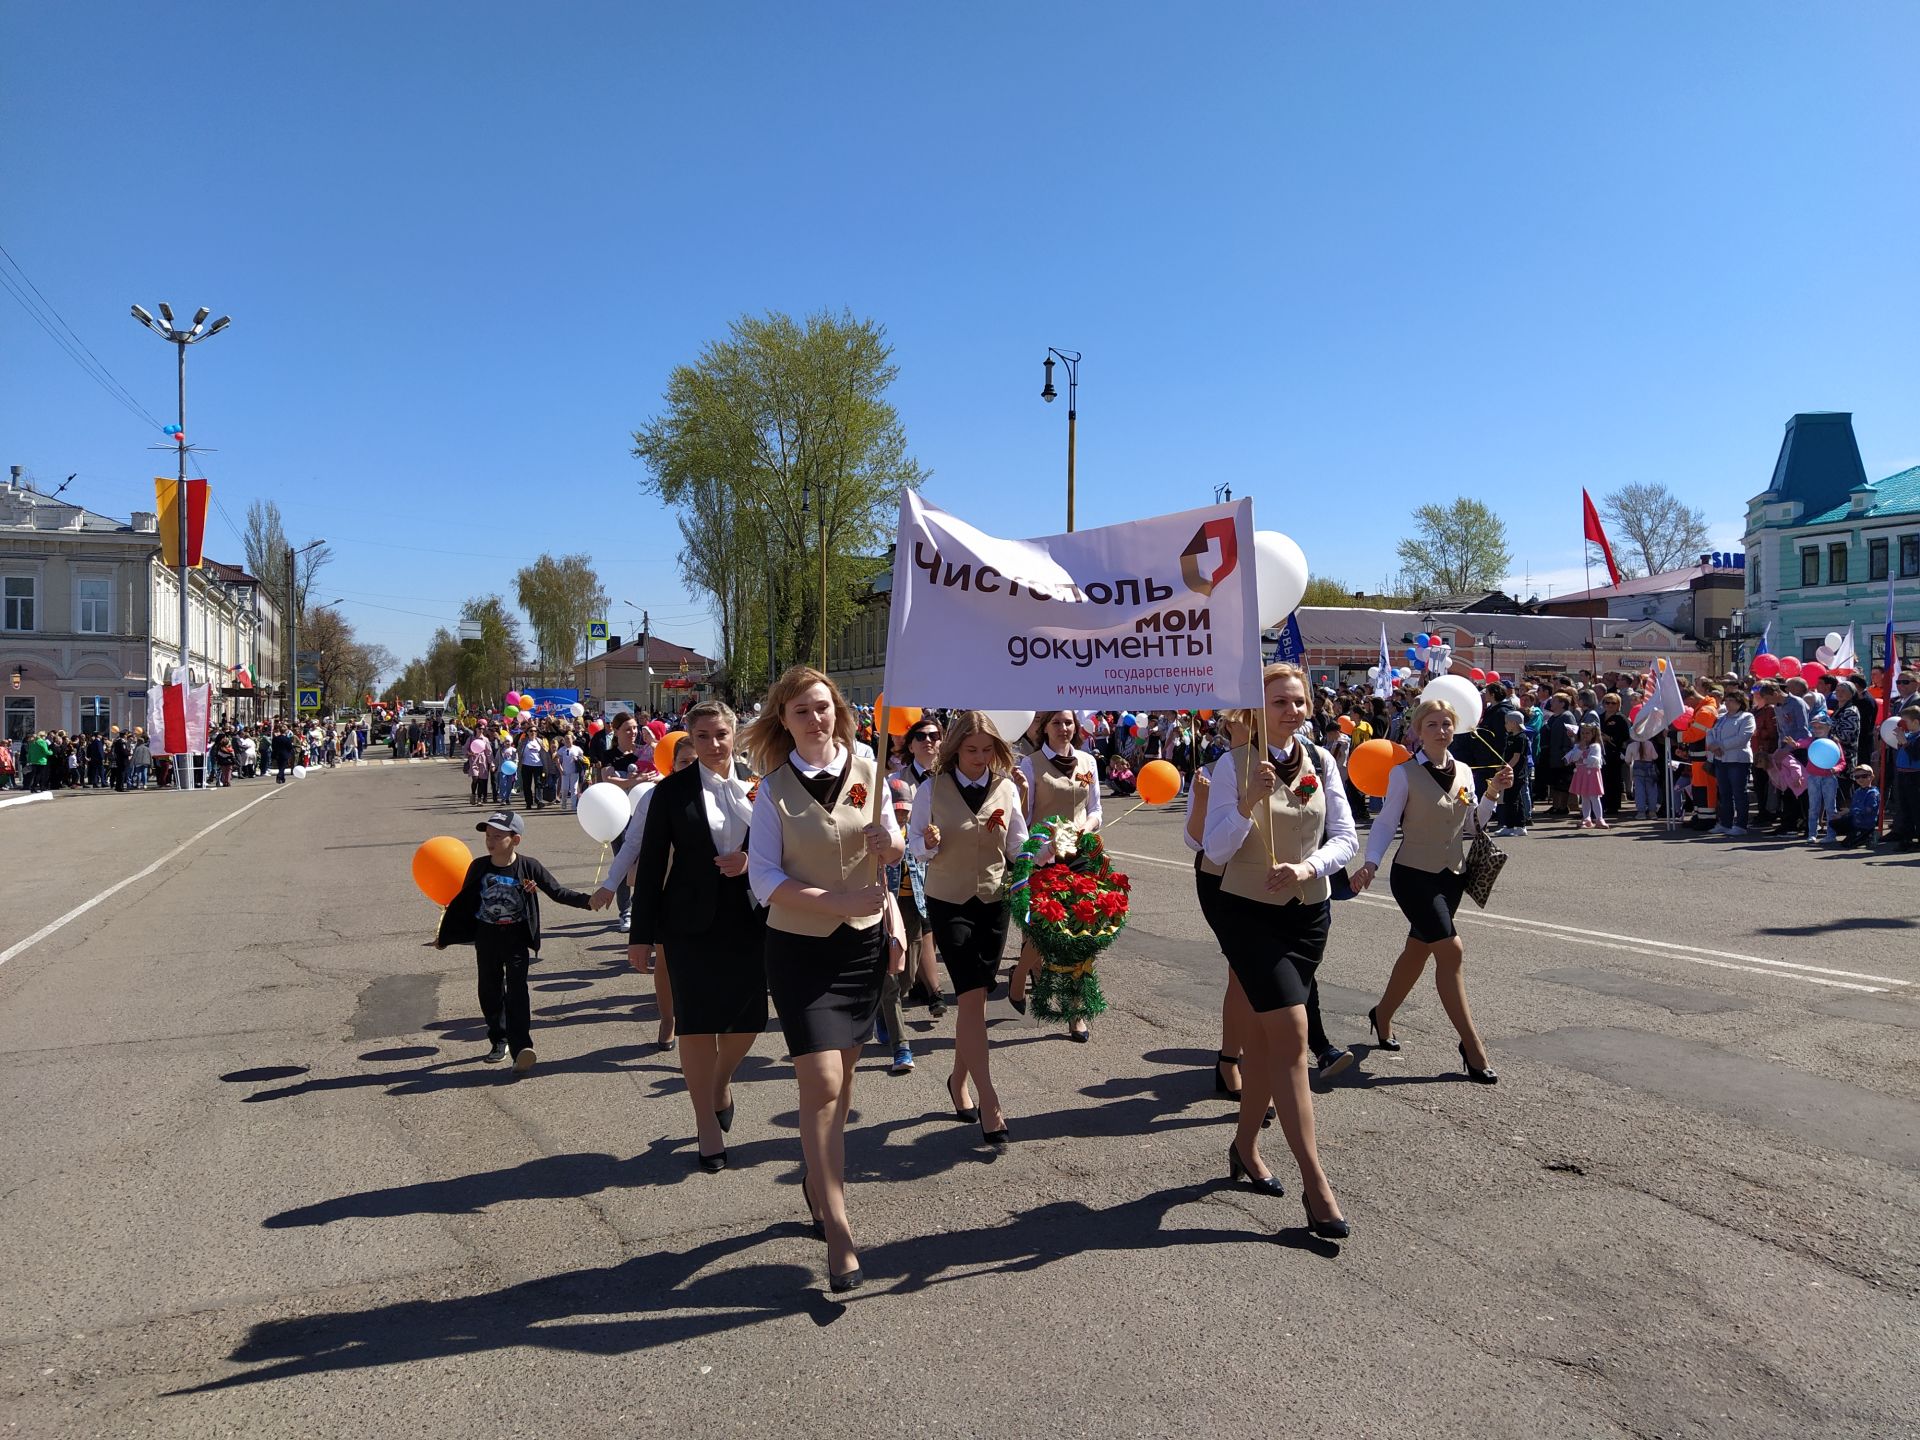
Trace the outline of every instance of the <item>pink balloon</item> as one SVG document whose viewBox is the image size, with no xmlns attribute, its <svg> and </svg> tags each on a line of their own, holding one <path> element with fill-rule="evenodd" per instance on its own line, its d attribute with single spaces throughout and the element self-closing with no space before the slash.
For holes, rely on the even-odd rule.
<svg viewBox="0 0 1920 1440">
<path fill-rule="evenodd" d="M 1818 661 L 1803 663 L 1800 672 L 1800 677 L 1810 685 L 1828 673 L 1827 668 Z"/>
<path fill-rule="evenodd" d="M 503 699 L 506 706 L 516 708 L 520 705 L 521 697 L 519 692 L 510 690 Z"/>
<path fill-rule="evenodd" d="M 1802 665 L 1798 658 L 1791 655 L 1786 655 L 1779 658 L 1779 673 L 1782 677 L 1790 679 L 1799 675 L 1802 669 Z"/>
<path fill-rule="evenodd" d="M 1756 678 L 1771 679 L 1781 672 L 1781 658 L 1771 653 L 1764 653 L 1755 657 L 1751 667 L 1752 672 Z"/>
</svg>

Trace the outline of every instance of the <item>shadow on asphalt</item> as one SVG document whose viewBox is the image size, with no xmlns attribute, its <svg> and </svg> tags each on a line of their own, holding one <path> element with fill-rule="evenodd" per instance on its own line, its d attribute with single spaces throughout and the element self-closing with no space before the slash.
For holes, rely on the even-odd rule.
<svg viewBox="0 0 1920 1440">
<path fill-rule="evenodd" d="M 822 1293 L 816 1267 L 751 1259 L 752 1251 L 769 1241 L 811 1237 L 809 1228 L 797 1219 L 673 1252 L 654 1252 L 611 1265 L 517 1284 L 484 1295 L 398 1303 L 270 1321 L 253 1327 L 229 1358 L 257 1368 L 168 1394 L 199 1394 L 303 1375 L 347 1371 L 525 1347 L 602 1355 L 625 1354 L 795 1316 L 830 1325 L 847 1307 Z M 1160 1251 L 1183 1245 L 1279 1245 L 1331 1257 L 1339 1247 L 1312 1238 L 1301 1227 L 1275 1235 L 1250 1229 L 1165 1224 L 1174 1208 L 1202 1201 L 1220 1186 L 1211 1182 L 1167 1189 L 1105 1209 L 1070 1200 L 1039 1206 L 992 1228 L 914 1237 L 861 1250 L 869 1287 L 854 1304 L 883 1303 L 893 1296 L 992 1275 L 1032 1273 L 1065 1258 L 1096 1252 Z M 597 1157 L 556 1157 L 581 1163 Z M 570 1194 L 563 1184 L 546 1194 Z"/>
</svg>

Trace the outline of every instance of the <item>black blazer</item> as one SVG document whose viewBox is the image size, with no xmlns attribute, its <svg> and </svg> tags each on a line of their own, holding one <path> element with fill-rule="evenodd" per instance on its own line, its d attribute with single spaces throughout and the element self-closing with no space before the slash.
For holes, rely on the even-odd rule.
<svg viewBox="0 0 1920 1440">
<path fill-rule="evenodd" d="M 695 934 L 711 929 L 716 921 L 723 887 L 746 887 L 746 874 L 730 879 L 722 875 L 713 863 L 717 857 L 702 791 L 698 764 L 691 765 L 662 780 L 653 791 L 635 870 L 629 943 L 658 944 L 666 933 Z"/>
</svg>

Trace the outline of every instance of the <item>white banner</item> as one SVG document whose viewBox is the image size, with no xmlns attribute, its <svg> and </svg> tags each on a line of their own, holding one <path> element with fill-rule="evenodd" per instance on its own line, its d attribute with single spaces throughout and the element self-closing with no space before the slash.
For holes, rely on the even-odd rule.
<svg viewBox="0 0 1920 1440">
<path fill-rule="evenodd" d="M 1013 709 L 1149 707 L 1166 710 L 1255 706 L 1262 701 L 1251 500 L 1039 539 L 1011 540 L 991 536 L 908 492 L 903 497 L 894 570 L 884 690 L 890 702 L 913 706 Z"/>
</svg>

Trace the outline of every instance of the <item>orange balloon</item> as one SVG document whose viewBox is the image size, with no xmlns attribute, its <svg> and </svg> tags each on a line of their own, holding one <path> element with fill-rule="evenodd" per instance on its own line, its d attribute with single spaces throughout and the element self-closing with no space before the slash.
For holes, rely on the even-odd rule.
<svg viewBox="0 0 1920 1440">
<path fill-rule="evenodd" d="M 1354 748 L 1349 757 L 1348 776 L 1355 787 L 1368 796 L 1382 798 L 1386 795 L 1388 775 L 1392 768 L 1410 758 L 1410 752 L 1404 747 L 1385 739 L 1372 739 Z"/>
<path fill-rule="evenodd" d="M 1157 805 L 1166 803 L 1179 795 L 1181 786 L 1181 776 L 1176 767 L 1166 760 L 1152 760 L 1142 767 L 1136 778 L 1137 792 L 1146 803 Z"/>
<path fill-rule="evenodd" d="M 923 711 L 917 707 L 903 706 L 887 711 L 887 730 L 890 735 L 897 737 L 904 736 L 922 717 Z M 887 706 L 884 693 L 876 697 L 874 708 L 876 715 Z"/>
<path fill-rule="evenodd" d="M 1351 714 L 1344 714 L 1339 717 L 1337 724 L 1342 733 L 1350 736 L 1354 733 L 1357 723 Z"/>
<path fill-rule="evenodd" d="M 654 768 L 663 776 L 673 774 L 675 756 L 679 743 L 686 738 L 686 731 L 672 731 L 660 737 L 654 745 L 653 758 Z"/>
<path fill-rule="evenodd" d="M 474 857 L 465 841 L 449 836 L 439 836 L 430 839 L 417 848 L 412 858 L 411 867 L 412 878 L 420 890 L 434 903 L 443 907 L 451 903 L 460 893 L 468 870 Z"/>
<path fill-rule="evenodd" d="M 1197 712 L 1199 719 L 1204 722 L 1213 720 L 1215 712 L 1210 709 L 1204 709 Z"/>
</svg>

